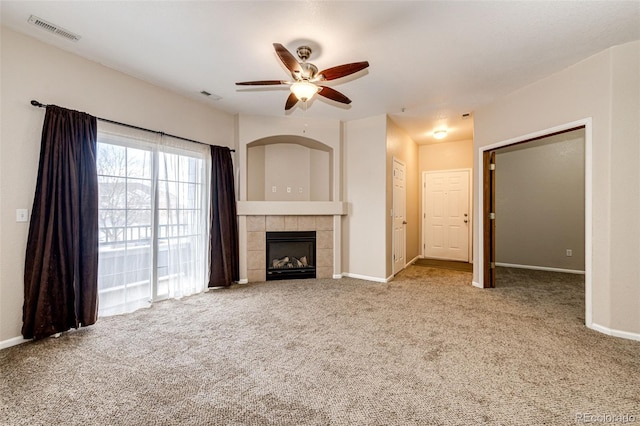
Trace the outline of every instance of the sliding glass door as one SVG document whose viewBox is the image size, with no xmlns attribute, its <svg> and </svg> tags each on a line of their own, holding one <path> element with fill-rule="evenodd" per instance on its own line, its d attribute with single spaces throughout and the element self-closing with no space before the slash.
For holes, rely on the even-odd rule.
<svg viewBox="0 0 640 426">
<path fill-rule="evenodd" d="M 207 269 L 208 203 L 208 156 L 200 145 L 191 150 L 177 144 L 157 143 L 99 132 L 97 160 L 100 198 L 99 220 L 100 249 L 99 256 L 99 315 L 108 315 L 127 312 L 147 306 L 153 301 L 192 294 L 204 290 Z"/>
</svg>

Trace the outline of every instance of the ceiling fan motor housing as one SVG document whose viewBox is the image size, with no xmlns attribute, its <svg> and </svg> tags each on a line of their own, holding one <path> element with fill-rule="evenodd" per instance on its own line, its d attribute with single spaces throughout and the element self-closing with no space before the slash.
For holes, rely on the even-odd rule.
<svg viewBox="0 0 640 426">
<path fill-rule="evenodd" d="M 302 70 L 302 73 L 298 75 L 297 79 L 306 80 L 311 80 L 315 78 L 318 72 L 318 69 L 314 64 L 306 62 L 299 63 Z M 296 77 L 294 74 L 294 78 Z"/>
</svg>

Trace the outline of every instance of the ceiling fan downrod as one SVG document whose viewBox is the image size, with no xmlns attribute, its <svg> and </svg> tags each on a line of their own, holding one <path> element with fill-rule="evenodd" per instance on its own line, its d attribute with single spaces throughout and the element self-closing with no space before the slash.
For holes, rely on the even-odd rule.
<svg viewBox="0 0 640 426">
<path fill-rule="evenodd" d="M 305 61 L 311 56 L 312 50 L 309 46 L 301 46 L 297 48 L 296 52 L 301 61 L 299 65 L 302 71 L 299 75 L 294 75 L 293 74 L 294 78 L 299 76 L 300 80 L 305 81 L 309 81 L 314 80 L 318 73 L 318 69 L 314 64 Z"/>
</svg>

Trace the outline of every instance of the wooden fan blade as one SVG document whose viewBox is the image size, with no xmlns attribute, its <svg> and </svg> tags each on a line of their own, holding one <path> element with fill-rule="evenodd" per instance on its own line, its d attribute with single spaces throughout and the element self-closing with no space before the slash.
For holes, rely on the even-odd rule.
<svg viewBox="0 0 640 426">
<path fill-rule="evenodd" d="M 237 85 L 275 85 L 286 84 L 286 82 L 285 81 L 277 80 L 264 80 L 260 81 L 254 81 L 240 82 L 234 83 Z"/>
<path fill-rule="evenodd" d="M 285 106 L 285 110 L 289 110 L 294 106 L 297 104 L 298 100 L 296 96 L 292 93 L 291 92 L 288 98 L 287 98 Z"/>
<path fill-rule="evenodd" d="M 291 73 L 298 73 L 298 74 L 302 73 L 302 69 L 299 63 L 291 53 L 281 44 L 277 43 L 273 43 L 274 48 L 278 56 L 282 62 Z"/>
<path fill-rule="evenodd" d="M 345 64 L 330 68 L 317 73 L 321 80 L 332 80 L 346 76 L 355 73 L 368 67 L 369 65 L 368 61 Z"/>
<path fill-rule="evenodd" d="M 346 104 L 350 104 L 352 101 L 347 97 L 341 93 L 332 88 L 325 86 L 319 86 L 320 90 L 318 91 L 318 95 L 322 96 L 335 101 Z"/>
</svg>

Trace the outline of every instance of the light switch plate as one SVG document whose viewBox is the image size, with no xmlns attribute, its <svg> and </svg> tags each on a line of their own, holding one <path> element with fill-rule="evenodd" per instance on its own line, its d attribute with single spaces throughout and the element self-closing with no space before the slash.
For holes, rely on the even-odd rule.
<svg viewBox="0 0 640 426">
<path fill-rule="evenodd" d="M 16 209 L 16 222 L 28 222 L 28 215 L 29 217 L 28 209 Z"/>
</svg>

